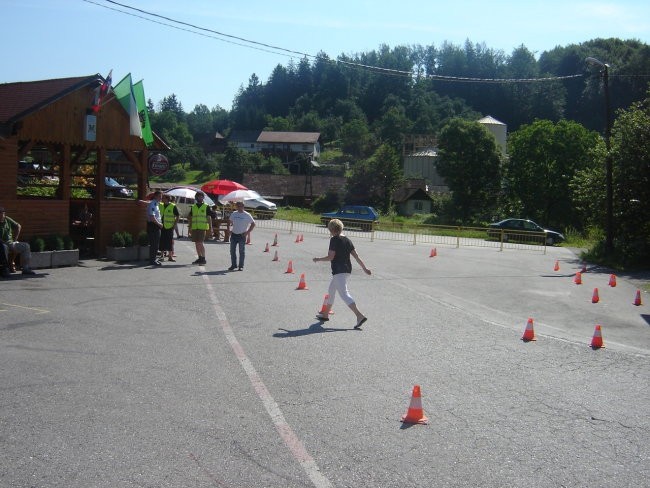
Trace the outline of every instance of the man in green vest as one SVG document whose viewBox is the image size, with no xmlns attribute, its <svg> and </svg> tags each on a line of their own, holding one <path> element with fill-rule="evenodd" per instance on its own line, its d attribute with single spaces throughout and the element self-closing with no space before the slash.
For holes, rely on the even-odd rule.
<svg viewBox="0 0 650 488">
<path fill-rule="evenodd" d="M 198 257 L 192 264 L 206 265 L 204 241 L 207 235 L 212 235 L 212 219 L 216 218 L 216 214 L 208 205 L 204 203 L 204 192 L 198 191 L 195 195 L 195 202 L 192 206 L 188 215 L 188 224 Z"/>
<path fill-rule="evenodd" d="M 163 254 L 162 257 L 163 261 L 166 253 L 169 261 L 175 262 L 174 255 L 174 242 L 173 238 L 175 229 L 179 218 L 179 212 L 177 206 L 171 202 L 171 198 L 169 194 L 162 193 L 162 201 L 159 205 L 163 226 L 161 230 L 159 249 Z"/>
</svg>

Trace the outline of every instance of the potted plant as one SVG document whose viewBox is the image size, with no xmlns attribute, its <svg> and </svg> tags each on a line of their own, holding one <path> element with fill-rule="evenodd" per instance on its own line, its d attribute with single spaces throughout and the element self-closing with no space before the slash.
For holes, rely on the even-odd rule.
<svg viewBox="0 0 650 488">
<path fill-rule="evenodd" d="M 54 239 L 58 248 L 59 240 L 62 245 L 62 249 L 54 249 L 52 255 L 52 266 L 77 266 L 79 259 L 79 249 L 75 247 L 74 242 L 70 236 L 65 236 L 61 237 Z"/>
<path fill-rule="evenodd" d="M 50 268 L 52 265 L 52 251 L 46 251 L 46 244 L 44 239 L 40 237 L 35 237 L 30 240 L 31 258 L 31 265 L 32 269 Z"/>
<path fill-rule="evenodd" d="M 138 256 L 138 248 L 133 246 L 133 235 L 126 231 L 124 232 L 116 232 L 111 235 L 111 245 L 107 247 L 107 258 L 117 261 L 130 261 L 137 260 Z"/>
<path fill-rule="evenodd" d="M 149 250 L 150 248 L 148 235 L 146 231 L 143 230 L 139 232 L 137 239 L 139 247 L 139 260 L 149 259 Z"/>
</svg>

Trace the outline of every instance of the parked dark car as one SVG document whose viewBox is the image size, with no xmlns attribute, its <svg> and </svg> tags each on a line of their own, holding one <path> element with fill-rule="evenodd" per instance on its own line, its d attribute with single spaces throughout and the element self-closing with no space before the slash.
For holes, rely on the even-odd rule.
<svg viewBox="0 0 650 488">
<path fill-rule="evenodd" d="M 349 227 L 358 227 L 364 230 L 371 230 L 373 223 L 379 221 L 379 214 L 373 207 L 357 205 L 345 205 L 342 208 L 335 212 L 330 212 L 321 214 L 321 222 L 325 225 L 327 225 L 331 219 L 338 219 Z"/>
<path fill-rule="evenodd" d="M 561 233 L 551 230 L 543 228 L 531 220 L 510 218 L 494 223 L 490 224 L 488 231 L 488 237 L 500 239 L 503 234 L 503 241 L 522 239 L 528 232 L 544 233 L 546 237 L 545 241 L 547 245 L 552 245 L 564 241 L 565 237 Z M 506 231 L 512 231 L 510 234 Z"/>
</svg>

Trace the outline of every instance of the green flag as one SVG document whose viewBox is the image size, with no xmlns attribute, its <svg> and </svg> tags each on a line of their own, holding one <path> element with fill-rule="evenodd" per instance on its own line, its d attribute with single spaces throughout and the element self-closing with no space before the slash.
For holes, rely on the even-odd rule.
<svg viewBox="0 0 650 488">
<path fill-rule="evenodd" d="M 130 121 L 130 134 L 143 138 L 142 130 L 140 122 L 130 72 L 118 84 L 113 87 L 113 91 L 116 97 L 122 106 L 129 115 Z"/>
<path fill-rule="evenodd" d="M 147 146 L 151 146 L 153 143 L 153 137 L 150 123 L 148 113 L 143 85 L 143 81 L 142 80 L 133 85 L 133 90 L 135 97 L 137 109 L 142 130 L 142 138 Z"/>
</svg>

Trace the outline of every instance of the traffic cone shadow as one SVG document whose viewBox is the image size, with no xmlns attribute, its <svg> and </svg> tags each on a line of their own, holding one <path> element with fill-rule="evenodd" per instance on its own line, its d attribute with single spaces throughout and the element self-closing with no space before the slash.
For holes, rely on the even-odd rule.
<svg viewBox="0 0 650 488">
<path fill-rule="evenodd" d="M 422 406 L 421 393 L 419 385 L 415 385 L 412 394 L 409 406 L 406 414 L 401 417 L 401 422 L 409 424 L 428 424 L 428 418 L 424 414 Z"/>
</svg>

